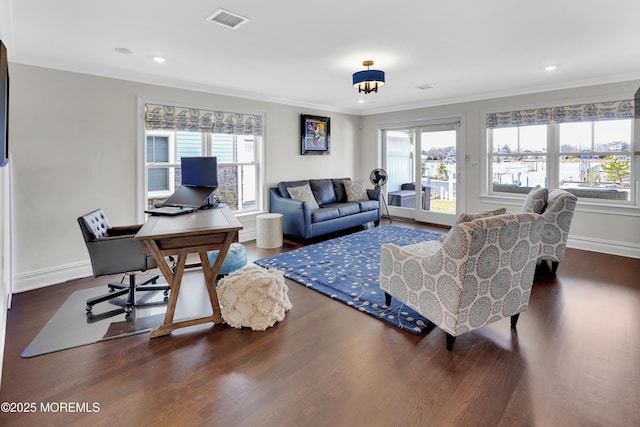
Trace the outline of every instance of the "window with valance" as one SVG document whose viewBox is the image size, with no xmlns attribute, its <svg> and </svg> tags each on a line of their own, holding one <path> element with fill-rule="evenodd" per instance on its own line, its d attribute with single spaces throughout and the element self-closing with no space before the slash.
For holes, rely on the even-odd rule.
<svg viewBox="0 0 640 427">
<path fill-rule="evenodd" d="M 634 100 L 623 100 L 618 101 L 554 107 L 504 112 L 490 113 L 486 115 L 486 128 L 492 128 L 526 126 L 534 125 L 547 124 L 552 122 L 559 123 L 611 120 L 632 119 L 634 116 Z"/>
<path fill-rule="evenodd" d="M 634 100 L 620 100 L 614 101 L 490 113 L 486 114 L 486 124 L 488 149 L 487 166 L 490 193 L 526 193 L 536 185 L 551 188 L 563 188 L 583 198 L 604 203 L 623 204 L 633 203 L 636 197 L 632 182 L 634 182 L 632 125 L 634 116 Z"/>
<path fill-rule="evenodd" d="M 145 163 L 147 182 L 147 204 L 151 205 L 168 197 L 181 182 L 180 160 L 182 156 L 216 156 L 218 161 L 218 178 L 219 186 L 214 194 L 220 202 L 227 203 L 232 210 L 250 210 L 258 208 L 259 168 L 259 155 L 264 132 L 264 116 L 260 114 L 230 112 L 217 110 L 147 103 L 144 114 L 146 141 Z"/>
<path fill-rule="evenodd" d="M 145 104 L 145 124 L 147 130 L 169 130 L 223 134 L 263 136 L 263 115 L 208 110 L 182 107 L 152 104 Z"/>
</svg>

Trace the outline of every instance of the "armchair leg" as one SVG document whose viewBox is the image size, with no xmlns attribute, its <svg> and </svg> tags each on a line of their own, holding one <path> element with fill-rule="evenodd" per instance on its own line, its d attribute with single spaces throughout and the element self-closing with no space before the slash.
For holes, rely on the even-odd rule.
<svg viewBox="0 0 640 427">
<path fill-rule="evenodd" d="M 554 276 L 555 276 L 559 265 L 559 262 L 553 261 L 551 263 L 551 271 Z"/>
<path fill-rule="evenodd" d="M 519 318 L 520 313 L 516 313 L 515 315 L 511 316 L 511 328 L 515 328 Z"/>
<path fill-rule="evenodd" d="M 385 303 L 387 307 L 389 307 L 391 303 L 392 296 L 389 293 L 385 292 Z"/>
<path fill-rule="evenodd" d="M 448 333 L 446 333 L 446 346 L 448 351 L 452 351 L 453 349 L 456 338 L 456 337 Z"/>
</svg>

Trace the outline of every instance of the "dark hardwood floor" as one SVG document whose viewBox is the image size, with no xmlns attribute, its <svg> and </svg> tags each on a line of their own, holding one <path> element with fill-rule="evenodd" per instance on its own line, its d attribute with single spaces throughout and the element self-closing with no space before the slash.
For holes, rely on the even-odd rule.
<svg viewBox="0 0 640 427">
<path fill-rule="evenodd" d="M 392 327 L 293 282 L 288 282 L 293 308 L 282 322 L 262 333 L 219 325 L 203 325 L 150 341 L 147 333 L 25 359 L 19 355 L 73 291 L 102 284 L 106 280 L 87 278 L 15 295 L 8 319 L 0 402 L 27 403 L 98 403 L 98 412 L 0 413 L 1 426 L 71 425 L 168 426 L 549 426 L 640 426 L 640 260 L 570 249 L 555 278 L 541 272 L 537 275 L 528 312 L 521 314 L 516 332 L 511 332 L 508 319 L 458 337 L 453 352 L 445 350 L 445 334 L 439 328 L 417 337 Z M 250 242 L 245 244 L 252 260 L 295 248 L 299 245 L 287 241 L 283 248 L 263 251 Z M 401 223 L 406 226 L 426 227 L 412 223 Z"/>
</svg>

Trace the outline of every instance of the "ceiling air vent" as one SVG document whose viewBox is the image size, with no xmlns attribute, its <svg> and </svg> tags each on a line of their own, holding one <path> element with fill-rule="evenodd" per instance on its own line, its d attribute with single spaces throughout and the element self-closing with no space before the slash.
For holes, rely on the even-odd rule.
<svg viewBox="0 0 640 427">
<path fill-rule="evenodd" d="M 219 9 L 206 19 L 232 29 L 236 29 L 243 24 L 249 21 L 249 19 L 234 13 L 227 11 L 223 9 Z"/>
</svg>

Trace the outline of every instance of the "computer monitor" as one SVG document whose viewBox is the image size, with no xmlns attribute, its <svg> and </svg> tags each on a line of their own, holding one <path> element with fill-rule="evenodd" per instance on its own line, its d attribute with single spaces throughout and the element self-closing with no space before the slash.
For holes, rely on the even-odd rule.
<svg viewBox="0 0 640 427">
<path fill-rule="evenodd" d="M 217 157 L 202 157 L 181 157 L 182 185 L 185 186 L 189 186 L 212 187 L 214 191 L 218 187 L 217 172 Z"/>
</svg>

